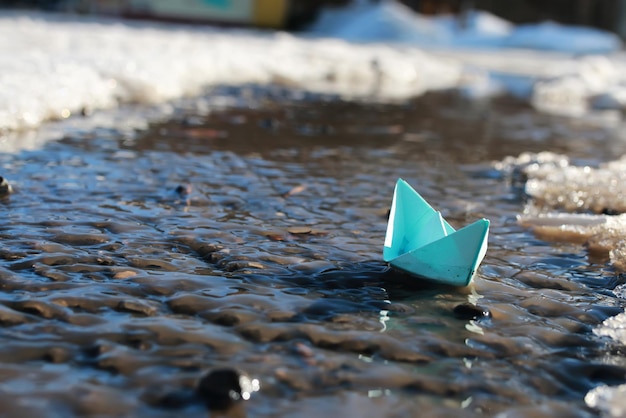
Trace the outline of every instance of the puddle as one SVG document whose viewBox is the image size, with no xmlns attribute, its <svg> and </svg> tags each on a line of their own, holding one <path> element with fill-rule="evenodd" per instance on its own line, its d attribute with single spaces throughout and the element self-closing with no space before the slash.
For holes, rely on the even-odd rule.
<svg viewBox="0 0 626 418">
<path fill-rule="evenodd" d="M 400 105 L 362 105 L 319 96 L 294 100 L 270 90 L 253 90 L 246 104 L 208 113 L 179 109 L 168 122 L 156 122 L 130 136 L 125 132 L 77 132 L 41 148 L 0 155 L 0 165 L 16 192 L 1 201 L 4 221 L 0 227 L 0 407 L 7 415 L 56 416 L 207 416 L 206 407 L 190 395 L 205 372 L 220 367 L 238 368 L 260 381 L 261 390 L 229 416 L 318 416 L 325 411 L 351 416 L 402 417 L 419 409 L 421 416 L 493 416 L 502 413 L 524 416 L 595 416 L 583 400 L 594 386 L 623 384 L 624 367 L 602 364 L 604 344 L 591 329 L 621 311 L 619 300 L 608 291 L 621 281 L 604 261 L 590 261 L 581 245 L 543 242 L 516 222 L 525 198 L 492 168 L 492 162 L 524 152 L 551 151 L 598 163 L 625 152 L 626 145 L 598 121 L 582 121 L 539 115 L 511 100 L 470 104 L 453 95 L 435 94 Z M 382 260 L 382 245 L 393 187 L 398 176 L 407 180 L 456 227 L 485 216 L 491 220 L 490 248 L 472 288 L 462 290 L 423 284 L 389 270 Z M 209 94 L 241 95 L 241 89 L 223 89 Z M 480 305 L 476 313 L 467 312 L 467 303 Z M 169 402 L 173 393 L 182 393 L 181 402 Z"/>
</svg>

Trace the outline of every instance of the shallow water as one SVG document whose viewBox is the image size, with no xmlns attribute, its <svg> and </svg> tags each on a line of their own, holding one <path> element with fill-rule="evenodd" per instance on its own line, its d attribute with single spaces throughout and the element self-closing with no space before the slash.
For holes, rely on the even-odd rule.
<svg viewBox="0 0 626 418">
<path fill-rule="evenodd" d="M 585 406 L 584 395 L 596 385 L 624 383 L 626 367 L 602 362 L 616 348 L 591 332 L 593 327 L 624 309 L 610 290 L 624 281 L 602 260 L 590 259 L 582 246 L 542 242 L 517 223 L 516 216 L 523 208 L 524 195 L 490 164 L 521 152 L 555 151 L 592 164 L 626 153 L 626 145 L 601 121 L 576 121 L 538 115 L 514 102 L 468 103 L 453 94 L 429 95 L 401 105 L 364 105 L 273 89 L 221 89 L 206 94 L 236 97 L 233 107 L 209 112 L 182 106 L 170 119 L 134 133 L 109 129 L 72 133 L 39 149 L 0 156 L 3 172 L 16 191 L 1 203 L 5 220 L 0 227 L 0 409 L 4 416 L 207 416 L 207 406 L 191 396 L 201 376 L 220 366 L 237 368 L 260 381 L 261 390 L 248 401 L 222 413 L 228 416 L 332 416 L 360 417 L 433 416 L 596 416 L 597 412 Z M 380 258 L 393 185 L 398 177 L 405 178 L 457 228 L 482 216 L 491 219 L 490 248 L 471 289 L 430 286 L 389 270 Z"/>
</svg>

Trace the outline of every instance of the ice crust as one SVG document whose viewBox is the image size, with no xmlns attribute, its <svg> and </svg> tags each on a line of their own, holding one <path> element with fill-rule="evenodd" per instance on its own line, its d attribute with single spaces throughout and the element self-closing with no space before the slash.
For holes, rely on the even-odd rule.
<svg viewBox="0 0 626 418">
<path fill-rule="evenodd" d="M 526 193 L 532 198 L 518 218 L 520 224 L 532 229 L 538 237 L 552 241 L 584 244 L 590 255 L 608 259 L 617 273 L 626 272 L 626 213 L 624 178 L 626 174 L 626 156 L 595 167 L 573 165 L 567 156 L 548 152 L 538 153 L 525 153 L 515 157 L 509 157 L 495 164 L 496 168 L 509 176 L 514 184 L 524 183 Z M 600 411 L 606 417 L 624 417 L 626 413 L 626 385 L 612 387 L 603 385 L 590 390 L 585 397 L 587 405 Z M 626 345 L 626 312 L 604 320 L 593 332 L 600 337 L 606 337 L 622 345 Z M 618 299 L 626 299 L 626 285 L 619 285 L 612 291 Z"/>
<path fill-rule="evenodd" d="M 626 416 L 626 384 L 614 387 L 602 385 L 591 390 L 585 397 L 585 401 L 589 407 L 595 408 L 601 411 L 604 416 L 618 418 Z"/>
<path fill-rule="evenodd" d="M 530 228 L 539 236 L 548 240 L 584 243 L 591 254 L 601 256 L 608 256 L 613 266 L 619 271 L 626 271 L 626 242 L 623 238 L 626 234 L 626 157 L 594 167 L 572 165 L 567 156 L 549 152 L 537 153 L 524 153 L 517 157 L 509 157 L 495 165 L 498 169 L 506 173 L 513 179 L 523 182 L 525 191 L 532 199 L 518 219 L 521 224 Z"/>
</svg>

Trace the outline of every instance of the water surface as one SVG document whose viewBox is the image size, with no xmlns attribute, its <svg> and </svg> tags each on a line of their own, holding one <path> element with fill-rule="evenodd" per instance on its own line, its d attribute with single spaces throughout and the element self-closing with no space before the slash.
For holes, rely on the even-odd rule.
<svg viewBox="0 0 626 418">
<path fill-rule="evenodd" d="M 279 90 L 247 88 L 209 91 L 235 97 L 234 106 L 210 112 L 182 107 L 170 119 L 133 133 L 114 129 L 75 132 L 40 149 L 0 156 L 3 172 L 17 192 L 2 201 L 4 221 L 0 227 L 0 409 L 7 416 L 207 416 L 207 406 L 191 396 L 201 376 L 219 367 L 236 368 L 260 380 L 261 391 L 225 414 L 249 417 L 342 415 L 348 417 L 467 416 L 596 416 L 582 398 L 598 384 L 623 384 L 626 368 L 601 361 L 613 347 L 592 333 L 593 327 L 624 309 L 610 290 L 624 280 L 602 260 L 590 259 L 581 245 L 542 242 L 515 221 L 527 197 L 491 164 L 522 152 L 555 151 L 592 164 L 623 154 L 626 147 L 603 123 L 542 116 L 511 100 L 470 104 L 455 95 L 439 94 L 396 105 L 367 105 Z M 382 261 L 382 245 L 393 187 L 398 177 L 405 178 L 457 228 L 484 216 L 491 220 L 489 250 L 472 287 L 461 289 L 428 285 L 390 270 Z"/>
</svg>

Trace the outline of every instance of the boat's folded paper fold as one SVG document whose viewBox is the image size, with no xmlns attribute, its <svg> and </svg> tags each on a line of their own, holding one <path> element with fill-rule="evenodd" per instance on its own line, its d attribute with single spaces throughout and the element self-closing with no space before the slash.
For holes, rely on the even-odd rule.
<svg viewBox="0 0 626 418">
<path fill-rule="evenodd" d="M 486 253 L 488 241 L 489 220 L 482 218 L 463 228 L 456 230 L 434 209 L 403 179 L 398 179 L 394 192 L 383 250 L 383 259 L 394 268 L 416 276 L 437 282 L 457 286 L 466 286 L 470 283 Z"/>
</svg>

